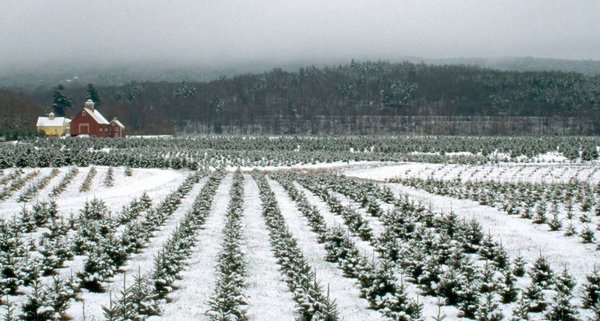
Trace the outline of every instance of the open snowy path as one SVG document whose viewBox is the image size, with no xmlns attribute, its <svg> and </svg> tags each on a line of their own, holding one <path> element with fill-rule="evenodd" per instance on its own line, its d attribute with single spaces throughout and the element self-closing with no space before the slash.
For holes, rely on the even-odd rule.
<svg viewBox="0 0 600 321">
<path fill-rule="evenodd" d="M 164 306 L 162 315 L 149 318 L 149 320 L 156 321 L 161 320 L 168 321 L 209 320 L 205 314 L 209 307 L 207 302 L 214 289 L 216 278 L 216 267 L 217 257 L 220 250 L 223 237 L 222 232 L 225 221 L 225 216 L 230 198 L 229 194 L 232 184 L 232 175 L 227 175 L 223 180 L 217 190 L 210 213 L 198 235 L 198 240 L 188 261 L 188 266 L 181 274 L 181 280 L 177 280 L 173 285 L 177 288 L 169 297 L 173 300 Z"/>
<path fill-rule="evenodd" d="M 85 301 L 86 318 L 91 318 L 102 319 L 102 305 L 108 306 L 109 302 L 109 292 L 116 294 L 123 288 L 125 279 L 125 284 L 129 285 L 133 283 L 133 276 L 139 274 L 144 275 L 150 272 L 153 268 L 154 258 L 161 246 L 171 235 L 185 215 L 190 209 L 197 195 L 207 181 L 204 177 L 199 183 L 195 184 L 188 194 L 183 198 L 181 203 L 175 212 L 170 216 L 162 227 L 158 231 L 153 233 L 149 243 L 141 252 L 132 255 L 121 269 L 125 273 L 120 273 L 114 277 L 111 283 L 107 284 L 105 293 L 95 293 L 85 290 L 79 295 L 83 302 L 76 302 L 68 311 L 70 315 L 75 317 L 75 321 L 81 316 L 83 303 Z"/>
<path fill-rule="evenodd" d="M 462 200 L 450 197 L 434 195 L 423 190 L 396 184 L 386 184 L 395 192 L 402 194 L 408 194 L 411 198 L 432 205 L 435 209 L 446 211 L 453 210 L 459 217 L 469 219 L 474 218 L 481 224 L 483 228 L 501 241 L 511 257 L 521 254 L 529 262 L 535 260 L 541 253 L 546 257 L 557 272 L 566 265 L 578 284 L 575 290 L 576 296 L 580 296 L 585 278 L 600 262 L 600 255 L 595 249 L 595 245 L 586 245 L 581 243 L 576 239 L 565 238 L 560 232 L 551 232 L 539 229 L 528 221 L 507 214 L 489 206 L 483 206 L 476 202 L 468 200 Z"/>
<path fill-rule="evenodd" d="M 242 251 L 245 253 L 248 265 L 247 270 L 248 275 L 246 281 L 247 287 L 246 291 L 248 304 L 247 315 L 250 321 L 269 321 L 273 320 L 286 321 L 291 321 L 295 320 L 294 311 L 294 303 L 291 292 L 283 280 L 270 244 L 269 232 L 262 217 L 262 206 L 257 184 L 250 175 L 245 175 L 244 194 L 244 213 L 242 219 L 244 230 L 245 240 L 242 244 Z"/>
<path fill-rule="evenodd" d="M 360 298 L 360 292 L 354 280 L 344 277 L 342 272 L 334 263 L 326 262 L 324 258 L 326 254 L 325 250 L 322 245 L 316 243 L 317 235 L 311 231 L 306 220 L 298 210 L 293 201 L 281 185 L 271 179 L 268 180 L 272 190 L 275 194 L 280 207 L 281 212 L 286 221 L 289 230 L 297 241 L 310 265 L 316 270 L 316 277 L 325 290 L 329 286 L 330 296 L 336 302 L 341 319 L 347 321 L 357 321 L 382 320 L 383 318 L 379 312 L 372 310 L 368 308 L 368 302 L 364 299 Z"/>
</svg>

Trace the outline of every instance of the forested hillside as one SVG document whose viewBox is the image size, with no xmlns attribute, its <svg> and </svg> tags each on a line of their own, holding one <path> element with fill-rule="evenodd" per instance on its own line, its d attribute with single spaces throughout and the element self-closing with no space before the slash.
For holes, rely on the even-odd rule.
<svg viewBox="0 0 600 321">
<path fill-rule="evenodd" d="M 592 76 L 568 72 L 526 72 L 502 71 L 462 65 L 429 65 L 425 64 L 373 62 L 359 63 L 353 62 L 347 65 L 325 68 L 307 67 L 293 73 L 279 69 L 260 74 L 248 74 L 206 82 L 134 82 L 120 86 L 96 86 L 102 99 L 101 109 L 108 115 L 117 115 L 129 128 L 131 133 L 166 133 L 181 132 L 303 134 L 348 133 L 481 134 L 568 134 L 587 135 L 600 133 L 600 75 Z M 68 113 L 76 113 L 86 98 L 85 86 L 66 86 L 65 93 L 72 99 L 74 107 Z M 30 92 L 31 98 L 41 106 L 50 106 L 55 88 L 42 87 Z"/>
</svg>

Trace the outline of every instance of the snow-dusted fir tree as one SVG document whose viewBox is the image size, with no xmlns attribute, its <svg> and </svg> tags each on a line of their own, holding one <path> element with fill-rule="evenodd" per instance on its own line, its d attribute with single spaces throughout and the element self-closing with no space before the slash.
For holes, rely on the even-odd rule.
<svg viewBox="0 0 600 321">
<path fill-rule="evenodd" d="M 493 293 L 489 292 L 484 294 L 480 297 L 479 306 L 475 315 L 475 319 L 478 321 L 499 321 L 503 320 L 503 315 L 501 311 L 500 307 Z"/>
<path fill-rule="evenodd" d="M 600 272 L 595 266 L 592 273 L 586 276 L 586 281 L 584 285 L 583 307 L 587 308 L 591 308 L 595 306 L 600 305 Z"/>
<path fill-rule="evenodd" d="M 545 289 L 550 287 L 553 282 L 554 274 L 549 264 L 544 256 L 540 255 L 534 262 L 529 272 L 532 279 L 532 282 L 537 284 Z"/>
<path fill-rule="evenodd" d="M 520 299 L 517 302 L 512 312 L 512 316 L 510 320 L 511 321 L 530 321 L 529 314 L 530 303 L 528 300 L 523 294 Z"/>
</svg>

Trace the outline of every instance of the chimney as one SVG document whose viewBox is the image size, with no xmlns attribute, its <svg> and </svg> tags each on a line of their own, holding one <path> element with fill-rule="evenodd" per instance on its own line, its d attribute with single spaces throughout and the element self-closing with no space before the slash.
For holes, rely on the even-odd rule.
<svg viewBox="0 0 600 321">
<path fill-rule="evenodd" d="M 92 111 L 96 110 L 94 108 L 94 102 L 90 99 L 88 99 L 85 103 L 85 107 L 86 109 L 90 109 Z"/>
<path fill-rule="evenodd" d="M 55 114 L 52 112 L 51 111 L 48 115 L 48 117 L 51 121 L 52 120 L 55 118 Z"/>
</svg>

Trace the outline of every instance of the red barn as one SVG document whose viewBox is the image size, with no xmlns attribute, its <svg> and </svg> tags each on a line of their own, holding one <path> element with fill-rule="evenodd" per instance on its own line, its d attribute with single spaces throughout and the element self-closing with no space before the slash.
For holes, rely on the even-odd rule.
<svg viewBox="0 0 600 321">
<path fill-rule="evenodd" d="M 104 116 L 97 110 L 95 109 L 93 100 L 87 100 L 82 110 L 71 120 L 70 129 L 71 136 L 86 135 L 98 137 L 124 137 L 125 133 L 125 127 L 115 118 L 109 123 Z"/>
</svg>

